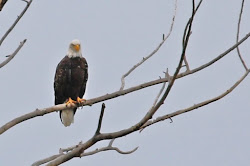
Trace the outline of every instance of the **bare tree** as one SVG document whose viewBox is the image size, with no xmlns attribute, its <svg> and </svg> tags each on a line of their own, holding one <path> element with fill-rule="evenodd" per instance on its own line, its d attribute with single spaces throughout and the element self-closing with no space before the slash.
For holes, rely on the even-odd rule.
<svg viewBox="0 0 250 166">
<path fill-rule="evenodd" d="M 188 47 L 190 38 L 191 38 L 192 30 L 193 23 L 200 7 L 203 1 L 201 0 L 196 5 L 195 0 L 192 1 L 192 6 L 191 15 L 184 28 L 182 46 L 182 50 L 179 61 L 175 71 L 171 76 L 167 70 L 164 72 L 166 77 L 154 80 L 129 88 L 125 88 L 125 78 L 129 76 L 136 68 L 140 66 L 151 57 L 156 54 L 161 47 L 167 40 L 173 30 L 177 9 L 177 0 L 175 0 L 175 5 L 170 28 L 166 36 L 164 34 L 162 40 L 158 46 L 147 56 L 143 58 L 125 73 L 121 78 L 121 85 L 119 90 L 109 94 L 90 99 L 81 105 L 72 105 L 72 107 L 77 107 L 90 106 L 94 104 L 108 100 L 152 86 L 162 83 L 162 87 L 154 100 L 152 107 L 147 110 L 141 120 L 127 128 L 122 130 L 108 133 L 101 133 L 102 122 L 104 117 L 105 104 L 103 102 L 96 131 L 94 133 L 93 137 L 89 138 L 89 140 L 85 142 L 81 142 L 68 148 L 60 148 L 59 153 L 37 161 L 32 164 L 34 166 L 45 164 L 48 166 L 52 166 L 59 165 L 74 158 L 87 156 L 90 155 L 105 151 L 112 150 L 122 154 L 130 154 L 136 151 L 138 147 L 135 148 L 129 151 L 123 151 L 118 148 L 113 146 L 114 139 L 125 136 L 137 131 L 141 131 L 146 128 L 157 123 L 194 110 L 198 108 L 203 107 L 216 101 L 220 100 L 233 91 L 248 75 L 250 71 L 245 62 L 240 52 L 239 46 L 250 37 L 250 32 L 240 39 L 239 35 L 240 29 L 241 19 L 243 12 L 244 4 L 244 0 L 241 3 L 241 9 L 239 15 L 236 37 L 236 43 L 210 61 L 198 67 L 194 68 L 190 66 L 186 57 L 186 51 Z M 171 91 L 174 84 L 178 79 L 197 73 L 211 66 L 217 62 L 220 61 L 234 49 L 237 49 L 238 56 L 243 67 L 244 67 L 245 71 L 239 79 L 230 87 L 222 93 L 212 98 L 199 102 L 199 103 L 172 113 L 154 117 L 155 114 L 159 109 L 167 100 L 168 96 Z M 42 109 L 37 109 L 31 112 L 16 118 L 8 122 L 4 125 L 0 127 L 0 135 L 20 123 L 36 117 L 41 116 L 60 110 L 66 109 L 66 104 L 61 104 Z M 23 15 L 32 1 L 24 1 L 28 3 L 24 10 L 7 33 L 0 42 L 0 46 L 3 41 Z M 109 145 L 93 150 L 89 149 L 95 144 L 104 140 L 110 140 Z M 26 41 L 25 39 L 19 46 L 14 53 L 9 56 L 7 60 L 0 65 L 0 67 L 5 65 L 14 57 Z M 179 72 L 183 67 L 185 72 Z"/>
</svg>

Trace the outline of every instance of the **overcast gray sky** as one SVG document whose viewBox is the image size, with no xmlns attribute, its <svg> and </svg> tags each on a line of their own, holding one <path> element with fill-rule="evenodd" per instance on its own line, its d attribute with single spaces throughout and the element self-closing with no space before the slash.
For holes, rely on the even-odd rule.
<svg viewBox="0 0 250 166">
<path fill-rule="evenodd" d="M 56 66 L 66 54 L 70 41 L 76 38 L 80 39 L 82 43 L 83 53 L 89 64 L 89 79 L 85 96 L 86 100 L 119 90 L 121 76 L 135 64 L 155 49 L 162 39 L 162 34 L 168 32 L 170 26 L 174 8 L 174 0 L 131 0 L 123 1 L 111 0 L 107 1 L 67 0 L 46 0 L 38 1 L 34 0 L 28 11 L 5 41 L 1 47 L 0 62 L 13 51 L 23 39 L 27 38 L 27 42 L 22 49 L 12 61 L 0 70 L 0 95 L 1 107 L 0 126 L 14 118 L 39 108 L 51 107 L 54 103 L 54 96 L 53 83 Z M 221 165 L 226 166 L 249 165 L 250 143 L 249 121 L 250 113 L 250 76 L 237 89 L 223 99 L 207 106 L 173 118 L 173 124 L 168 120 L 157 124 L 148 128 L 141 133 L 137 132 L 125 137 L 117 139 L 113 144 L 123 150 L 130 150 L 138 146 L 140 147 L 135 153 L 128 155 L 122 155 L 112 151 L 104 152 L 88 157 L 74 159 L 62 165 L 66 166 L 99 165 L 118 165 L 122 166 L 135 165 L 201 166 Z M 58 153 L 60 148 L 65 148 L 87 140 L 94 134 L 101 106 L 101 102 L 90 107 L 85 107 L 77 112 L 75 116 L 75 123 L 71 126 L 66 128 L 61 124 L 58 113 L 53 113 L 26 121 L 14 127 L 0 136 L 0 165 L 29 165 L 38 160 Z M 204 1 L 194 21 L 192 33 L 187 53 L 187 57 L 191 68 L 198 67 L 217 56 L 235 43 L 238 17 L 241 4 L 239 0 Z M 178 79 L 165 103 L 154 117 L 173 112 L 218 95 L 225 91 L 244 74 L 244 69 L 241 65 L 236 52 L 233 51 L 221 61 L 202 71 L 184 78 Z M 172 75 L 178 63 L 181 52 L 183 31 L 186 23 L 191 13 L 191 1 L 179 0 L 175 25 L 172 33 L 169 39 L 158 53 L 129 76 L 126 80 L 126 88 L 164 76 L 163 72 L 167 67 Z M 106 106 L 102 129 L 103 132 L 111 132 L 129 127 L 141 119 L 152 105 L 161 85 L 159 85 L 104 102 Z M 2 36 L 25 6 L 24 1 L 8 1 L 0 14 L 1 26 L 0 32 Z M 240 37 L 244 37 L 250 30 L 249 14 L 250 16 L 250 3 L 246 0 L 242 21 Z M 249 40 L 240 46 L 245 62 L 250 66 L 249 48 Z M 108 141 L 103 141 L 90 149 L 107 146 Z"/>
</svg>

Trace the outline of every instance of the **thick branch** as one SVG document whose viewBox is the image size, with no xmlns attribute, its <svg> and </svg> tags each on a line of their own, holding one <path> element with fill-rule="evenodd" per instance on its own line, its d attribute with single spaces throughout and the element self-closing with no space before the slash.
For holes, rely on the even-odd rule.
<svg viewBox="0 0 250 166">
<path fill-rule="evenodd" d="M 7 31 L 1 39 L 0 42 L 0 47 L 5 39 L 14 28 L 18 22 L 23 16 L 29 7 L 32 2 L 32 0 L 28 1 L 23 1 L 27 3 L 26 6 L 21 13 L 17 18 L 13 24 L 12 25 Z"/>
<path fill-rule="evenodd" d="M 76 148 L 83 143 L 81 142 L 83 141 L 79 142 L 79 144 L 66 148 L 62 149 L 64 148 L 60 148 L 59 151 L 59 153 L 62 154 L 65 152 L 67 152 L 71 151 Z"/>
<path fill-rule="evenodd" d="M 0 134 L 4 133 L 6 131 L 12 127 L 22 122 L 27 120 L 38 116 L 42 116 L 46 114 L 60 110 L 66 109 L 66 105 L 64 104 L 61 104 L 42 109 L 37 109 L 34 111 L 21 116 L 14 119 L 7 123 L 1 127 L 0 128 Z M 95 98 L 86 101 L 83 105 L 90 105 L 114 98 L 145 88 L 151 86 L 165 82 L 169 82 L 167 78 L 161 78 L 163 79 L 159 79 L 144 83 L 127 89 L 114 92 L 110 94 L 105 95 Z M 238 42 L 215 58 L 209 62 L 198 67 L 194 69 L 189 72 L 185 72 L 178 74 L 177 79 L 197 72 L 203 69 L 208 67 L 218 61 L 233 50 L 239 45 L 249 38 L 250 37 L 250 33 L 247 34 L 247 35 Z"/>
<path fill-rule="evenodd" d="M 50 157 L 40 160 L 32 164 L 31 166 L 40 166 L 41 165 L 49 162 L 52 161 L 60 156 L 64 155 L 62 154 L 57 154 L 59 155 L 54 155 Z"/>
<path fill-rule="evenodd" d="M 27 39 L 24 40 L 21 42 L 20 43 L 16 50 L 10 55 L 9 55 L 7 59 L 1 63 L 0 64 L 0 68 L 1 68 L 11 61 L 14 57 L 19 51 L 23 46 L 25 44 L 26 40 Z"/>
</svg>

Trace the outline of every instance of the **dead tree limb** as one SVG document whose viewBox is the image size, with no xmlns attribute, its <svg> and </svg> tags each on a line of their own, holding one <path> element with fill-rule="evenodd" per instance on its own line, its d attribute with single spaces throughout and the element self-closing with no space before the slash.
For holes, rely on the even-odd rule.
<svg viewBox="0 0 250 166">
<path fill-rule="evenodd" d="M 108 151 L 112 150 L 117 152 L 121 154 L 130 154 L 134 152 L 139 148 L 137 147 L 129 151 L 125 151 L 121 150 L 117 147 L 114 147 L 113 145 L 114 139 L 112 139 L 108 145 L 108 146 L 100 148 L 98 148 L 92 151 L 82 153 L 80 156 L 81 157 L 83 157 L 91 155 L 102 152 L 107 151 Z M 32 164 L 32 166 L 39 166 L 41 165 L 49 162 L 52 161 L 60 156 L 61 156 L 65 155 L 63 153 L 59 153 L 58 155 L 51 156 L 47 158 L 40 160 Z M 76 146 L 68 148 L 65 149 L 69 150 L 67 152 L 74 149 L 78 147 L 78 145 L 76 145 Z"/>
<path fill-rule="evenodd" d="M 108 146 L 102 148 L 98 148 L 92 151 L 82 153 L 81 156 L 82 157 L 91 155 L 104 151 L 114 150 L 119 153 L 122 154 L 130 154 L 134 152 L 139 148 L 137 147 L 132 150 L 128 151 L 123 151 L 121 150 L 117 147 L 113 147 L 113 143 L 115 139 L 112 139 L 108 145 Z"/>
</svg>

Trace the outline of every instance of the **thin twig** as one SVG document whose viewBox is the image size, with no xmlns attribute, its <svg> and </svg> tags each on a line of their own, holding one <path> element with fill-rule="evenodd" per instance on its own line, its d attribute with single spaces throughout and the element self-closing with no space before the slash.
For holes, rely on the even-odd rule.
<svg viewBox="0 0 250 166">
<path fill-rule="evenodd" d="M 12 25 L 3 36 L 0 41 L 0 47 L 5 39 L 14 28 L 18 22 L 23 16 L 29 7 L 32 2 L 32 0 L 28 1 L 30 2 L 26 1 L 25 2 L 27 3 L 26 6 L 21 13 L 17 18 Z"/>
<path fill-rule="evenodd" d="M 157 100 L 158 101 L 160 96 L 161 96 L 162 93 L 165 88 L 166 82 L 164 82 L 158 94 L 155 99 L 154 104 L 153 102 L 153 107 L 157 104 Z M 168 68 L 165 73 L 165 78 L 168 78 L 169 82 L 171 77 L 169 74 L 168 71 Z"/>
<path fill-rule="evenodd" d="M 189 40 L 189 38 L 192 32 L 191 29 L 193 18 L 194 17 L 191 17 L 186 25 L 184 32 L 183 39 L 183 48 L 187 46 L 187 44 L 186 46 L 187 42 L 186 40 Z M 193 9 L 192 13 L 193 11 L 192 15 L 194 16 L 196 12 L 199 8 L 203 0 L 200 0 L 200 1 L 197 6 L 195 10 L 195 1 L 193 0 L 192 7 L 193 5 Z M 188 62 L 186 58 L 186 55 L 184 55 L 184 62 L 187 70 L 186 71 L 186 72 L 190 72 L 190 70 Z"/>
<path fill-rule="evenodd" d="M 102 121 L 104 113 L 105 107 L 105 103 L 103 103 L 102 106 L 100 115 L 97 129 L 95 133 L 95 135 L 96 135 L 100 134 L 101 124 L 102 126 Z"/>
<path fill-rule="evenodd" d="M 189 73 L 190 69 L 188 62 L 186 58 L 186 54 L 184 57 L 184 61 L 186 69 L 186 71 L 188 71 Z"/>
<path fill-rule="evenodd" d="M 140 61 L 140 62 L 135 65 L 126 73 L 122 76 L 121 81 L 121 85 L 120 90 L 123 90 L 125 86 L 125 77 L 126 77 L 138 67 L 151 57 L 157 52 L 169 37 L 171 34 L 174 24 L 176 15 L 177 7 L 177 0 L 175 2 L 175 7 L 173 16 L 171 24 L 170 29 L 166 37 L 164 36 L 166 35 L 163 35 L 163 39 L 161 43 L 158 45 L 156 49 L 147 56 Z"/>
<path fill-rule="evenodd" d="M 23 46 L 25 44 L 26 40 L 25 38 L 22 42 L 21 41 L 19 45 L 14 52 L 10 55 L 6 56 L 7 57 L 8 57 L 6 60 L 1 63 L 0 64 L 0 68 L 1 68 L 11 61 Z"/>
<path fill-rule="evenodd" d="M 240 12 L 238 22 L 237 31 L 236 42 L 240 41 L 239 40 L 240 27 L 241 23 L 241 19 L 243 11 L 244 5 L 244 0 L 242 0 L 242 3 Z M 236 47 L 238 55 L 242 64 L 246 71 L 248 70 L 248 69 L 241 55 L 240 50 L 238 45 L 237 48 Z"/>
<path fill-rule="evenodd" d="M 66 104 L 60 104 L 58 105 L 53 106 L 46 108 L 40 109 L 36 109 L 36 110 L 26 114 L 18 117 L 8 122 L 4 125 L 0 127 L 0 135 L 9 129 L 18 124 L 29 119 L 33 118 L 57 111 L 67 109 Z M 87 100 L 82 106 L 90 105 L 88 106 L 90 106 L 96 103 L 97 103 L 114 98 L 142 89 L 148 87 L 162 83 L 167 82 L 168 82 L 168 78 L 161 78 L 163 79 L 159 79 L 151 81 L 120 91 L 120 90 L 115 92 L 98 97 Z M 210 66 L 221 59 L 227 55 L 239 45 L 243 43 L 245 41 L 250 37 L 250 33 L 247 34 L 238 42 L 209 62 L 202 65 L 194 69 L 193 69 L 189 72 L 185 72 L 178 74 L 176 79 L 184 77 L 202 70 Z M 72 108 L 77 106 L 76 105 L 72 105 Z"/>
<path fill-rule="evenodd" d="M 190 39 L 188 38 L 187 37 L 188 34 L 190 36 L 192 32 L 188 30 L 190 27 L 190 22 L 194 21 L 193 20 L 193 17 L 191 17 L 186 25 L 184 32 L 183 39 L 183 44 L 182 42 L 183 46 L 183 48 L 186 42 L 185 40 L 189 39 L 188 40 Z M 194 9 L 195 5 L 195 1 L 193 0 L 192 3 L 193 1 L 192 5 L 193 9 L 192 13 L 193 11 L 193 16 L 199 8 L 203 0 L 200 0 L 200 1 L 197 6 L 196 9 Z"/>
<path fill-rule="evenodd" d="M 109 144 L 108 146 L 94 150 L 95 151 L 86 152 L 81 154 L 81 157 L 92 155 L 103 151 L 114 150 L 121 154 L 130 154 L 136 151 L 139 147 L 134 148 L 133 150 L 127 151 L 123 151 L 118 148 L 119 147 L 114 147 L 112 146 L 115 139 L 112 139 Z"/>
<path fill-rule="evenodd" d="M 250 71 L 250 69 L 248 69 L 242 77 L 237 81 L 236 81 L 234 85 L 224 92 L 218 96 L 213 98 L 199 103 L 187 108 L 179 110 L 175 112 L 162 116 L 158 117 L 155 119 L 148 122 L 144 125 L 142 126 L 141 130 L 151 125 L 165 120 L 176 116 L 199 108 L 214 102 L 219 100 L 221 99 L 230 93 L 246 78 Z"/>
</svg>

